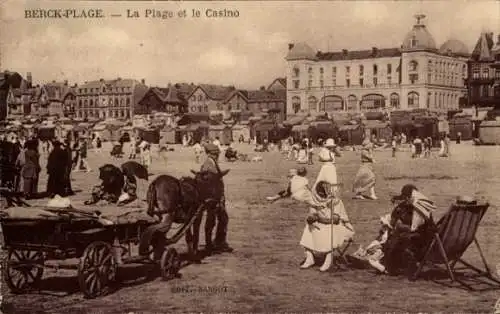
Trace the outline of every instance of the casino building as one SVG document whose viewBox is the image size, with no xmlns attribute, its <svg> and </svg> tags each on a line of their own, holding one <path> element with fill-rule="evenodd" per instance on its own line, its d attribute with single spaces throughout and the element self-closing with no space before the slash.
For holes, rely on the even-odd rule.
<svg viewBox="0 0 500 314">
<path fill-rule="evenodd" d="M 286 74 L 287 82 L 287 116 L 303 113 L 315 115 L 340 111 L 357 112 L 361 111 L 428 109 L 435 111 L 453 110 L 459 107 L 459 102 L 467 93 L 465 82 L 467 75 L 467 64 L 470 54 L 465 44 L 456 39 L 450 39 L 437 48 L 435 41 L 423 22 L 425 15 L 416 15 L 416 23 L 404 38 L 400 48 L 374 48 L 358 51 L 350 51 L 346 49 L 336 52 L 326 52 L 316 51 L 304 42 L 290 44 L 286 58 L 287 64 Z"/>
</svg>

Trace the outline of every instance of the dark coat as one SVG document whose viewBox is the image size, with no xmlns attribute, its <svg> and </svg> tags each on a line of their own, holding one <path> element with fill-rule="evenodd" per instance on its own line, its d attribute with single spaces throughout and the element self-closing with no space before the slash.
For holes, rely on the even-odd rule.
<svg viewBox="0 0 500 314">
<path fill-rule="evenodd" d="M 24 164 L 21 169 L 21 176 L 24 178 L 34 178 L 38 177 L 38 173 L 40 172 L 39 155 L 37 151 L 31 149 L 27 149 L 24 153 L 25 155 L 24 160 Z"/>
</svg>

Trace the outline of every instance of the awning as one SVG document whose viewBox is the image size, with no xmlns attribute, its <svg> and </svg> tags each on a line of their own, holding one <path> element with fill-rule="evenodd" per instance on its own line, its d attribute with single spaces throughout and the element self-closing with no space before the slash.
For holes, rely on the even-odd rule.
<svg viewBox="0 0 500 314">
<path fill-rule="evenodd" d="M 474 121 L 482 121 L 486 118 L 488 111 L 478 111 L 476 116 L 476 114 L 472 115 L 472 116 L 471 120 Z"/>
<path fill-rule="evenodd" d="M 209 128 L 209 130 L 223 130 L 229 127 L 226 125 L 210 125 Z"/>
<path fill-rule="evenodd" d="M 295 132 L 308 131 L 310 127 L 309 125 L 298 124 L 300 125 L 294 125 L 292 128 L 292 132 Z"/>
<path fill-rule="evenodd" d="M 348 124 L 347 125 L 343 125 L 339 127 L 339 131 L 347 131 L 354 130 L 358 129 L 360 125 L 358 124 L 354 125 Z"/>
<path fill-rule="evenodd" d="M 368 129 L 381 129 L 385 128 L 389 126 L 389 124 L 390 123 L 381 121 L 375 120 L 367 120 L 363 122 L 364 126 Z"/>
<path fill-rule="evenodd" d="M 291 117 L 283 122 L 283 124 L 293 126 L 297 125 L 303 122 L 306 118 L 307 117 Z"/>
<path fill-rule="evenodd" d="M 255 128 L 256 131 L 268 131 L 274 129 L 276 127 L 275 124 L 267 123 L 260 123 L 256 125 Z"/>
</svg>

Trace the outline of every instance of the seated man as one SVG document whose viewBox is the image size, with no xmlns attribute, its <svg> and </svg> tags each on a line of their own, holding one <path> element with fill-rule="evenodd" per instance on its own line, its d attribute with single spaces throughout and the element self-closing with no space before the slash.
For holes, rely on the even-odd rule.
<svg viewBox="0 0 500 314">
<path fill-rule="evenodd" d="M 401 201 L 392 212 L 390 224 L 392 228 L 386 241 L 383 245 L 382 251 L 384 256 L 381 261 L 386 270 L 389 274 L 396 275 L 401 273 L 401 271 L 414 271 L 417 261 L 424 252 L 422 252 L 432 235 L 429 223 L 432 211 L 436 209 L 433 202 L 429 200 L 426 196 L 419 192 L 417 188 L 411 184 L 406 184 L 401 191 L 401 195 L 394 197 L 392 201 Z"/>
<path fill-rule="evenodd" d="M 286 198 L 291 196 L 291 181 L 293 178 L 293 177 L 297 175 L 297 169 L 290 169 L 287 177 L 288 177 L 289 182 L 288 180 L 287 188 L 279 192 L 275 195 L 267 197 L 266 199 L 269 201 L 275 201 L 282 198 Z"/>
<path fill-rule="evenodd" d="M 117 203 L 125 185 L 124 175 L 120 169 L 110 164 L 107 164 L 99 168 L 100 173 L 99 178 L 102 183 L 93 187 L 92 192 L 91 199 L 85 201 L 84 205 L 90 205 L 98 203 L 100 200 L 104 200 L 110 203 Z"/>
<path fill-rule="evenodd" d="M 226 160 L 230 161 L 234 161 L 238 159 L 238 156 L 237 151 L 230 146 L 226 149 L 225 156 Z"/>
</svg>

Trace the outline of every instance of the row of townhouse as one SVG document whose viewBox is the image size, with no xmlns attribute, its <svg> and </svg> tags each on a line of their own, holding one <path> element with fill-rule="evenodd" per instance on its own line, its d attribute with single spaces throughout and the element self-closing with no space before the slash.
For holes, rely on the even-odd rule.
<svg viewBox="0 0 500 314">
<path fill-rule="evenodd" d="M 266 116 L 281 122 L 286 118 L 286 80 L 283 78 L 276 78 L 267 88 L 262 87 L 258 90 L 249 90 L 237 89 L 233 86 L 228 86 L 204 84 L 195 85 L 183 83 L 170 85 L 165 88 L 155 87 L 151 87 L 146 93 L 135 108 L 134 113 L 142 115 L 157 112 L 165 112 L 173 115 L 186 113 L 212 115 L 221 115 L 223 119 L 227 119 L 245 116 Z"/>
</svg>

